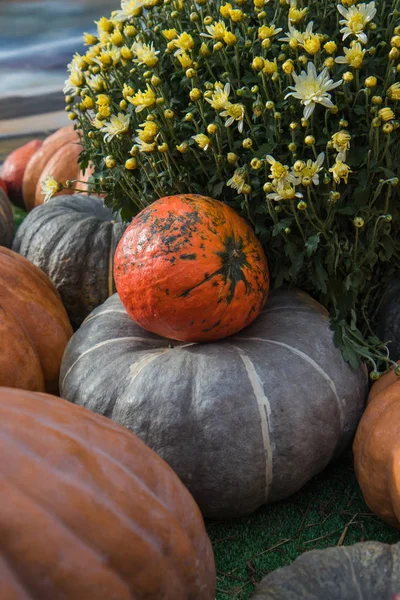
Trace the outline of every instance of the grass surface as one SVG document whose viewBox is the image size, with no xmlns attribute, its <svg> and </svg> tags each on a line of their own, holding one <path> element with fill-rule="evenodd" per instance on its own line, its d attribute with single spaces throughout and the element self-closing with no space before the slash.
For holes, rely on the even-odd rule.
<svg viewBox="0 0 400 600">
<path fill-rule="evenodd" d="M 300 491 L 285 501 L 263 507 L 250 516 L 232 521 L 216 522 L 207 522 L 207 529 L 213 545 L 217 571 L 217 600 L 246 599 L 250 598 L 255 586 L 266 574 L 276 569 L 289 564 L 303 552 L 313 549 L 320 549 L 337 545 L 349 545 L 357 542 L 373 540 L 389 543 L 400 542 L 400 532 L 386 525 L 367 508 L 355 478 L 351 452 L 344 457 L 330 466 Z"/>
</svg>

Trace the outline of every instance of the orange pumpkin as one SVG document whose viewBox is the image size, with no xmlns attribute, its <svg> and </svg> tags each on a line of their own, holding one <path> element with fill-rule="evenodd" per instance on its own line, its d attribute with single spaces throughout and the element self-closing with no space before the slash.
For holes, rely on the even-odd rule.
<svg viewBox="0 0 400 600">
<path fill-rule="evenodd" d="M 117 291 L 129 315 L 144 329 L 165 337 L 183 341 L 201 342 L 215 340 L 234 334 L 252 322 L 260 312 L 266 300 L 269 286 L 269 277 L 266 257 L 253 231 L 235 211 L 224 203 L 199 195 L 178 195 L 162 198 L 143 210 L 132 222 L 123 236 L 116 250 L 114 270 Z"/>
<path fill-rule="evenodd" d="M 360 422 L 356 435 L 353 448 L 355 465 L 355 472 L 366 502 L 372 511 L 376 512 L 382 519 L 391 525 L 400 528 L 400 378 L 391 370 L 380 379 L 372 386 L 368 399 L 368 406 Z"/>
<path fill-rule="evenodd" d="M 199 510 L 192 497 L 169 466 L 154 452 L 125 428 L 89 411 L 49 395 L 0 387 L 0 469 L 1 489 L 4 499 L 0 513 L 0 575 L 3 600 L 30 598 L 62 600 L 213 600 L 215 596 L 215 568 L 211 545 Z"/>
<path fill-rule="evenodd" d="M 52 175 L 59 181 L 63 183 L 68 179 L 73 180 L 80 179 L 81 172 L 78 161 L 79 156 L 82 150 L 79 140 L 79 136 L 72 126 L 67 126 L 57 131 L 46 139 L 43 143 L 42 147 L 33 155 L 28 164 L 25 171 L 22 188 L 25 207 L 28 212 L 37 206 L 43 203 L 44 197 L 41 191 L 41 187 L 44 180 L 48 175 Z M 64 189 L 60 194 L 66 195 L 74 193 L 73 190 Z M 88 187 L 83 184 L 79 188 L 84 191 Z"/>
<path fill-rule="evenodd" d="M 22 196 L 22 189 L 24 172 L 29 161 L 42 145 L 42 140 L 33 140 L 10 153 L 4 161 L 1 171 L 1 176 L 7 186 L 6 190 L 11 201 L 22 207 L 24 206 Z"/>
<path fill-rule="evenodd" d="M 0 385 L 38 391 L 57 392 L 60 367 L 63 354 L 67 343 L 72 334 L 72 329 L 58 293 L 46 275 L 38 268 L 21 256 L 1 246 L 0 248 Z"/>
</svg>

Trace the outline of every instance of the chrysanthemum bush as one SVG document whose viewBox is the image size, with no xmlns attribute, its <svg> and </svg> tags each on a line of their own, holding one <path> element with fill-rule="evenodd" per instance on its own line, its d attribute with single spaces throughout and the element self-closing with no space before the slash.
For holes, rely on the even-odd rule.
<svg viewBox="0 0 400 600">
<path fill-rule="evenodd" d="M 231 4 L 217 0 L 147 0 L 123 0 L 121 8 L 97 21 L 98 36 L 85 34 L 86 55 L 74 55 L 65 88 L 68 116 L 77 123 L 83 138 L 82 166 L 94 165 L 91 190 L 105 194 L 106 203 L 128 220 L 155 199 L 168 193 L 203 193 L 232 204 L 252 224 L 266 249 L 275 286 L 294 284 L 309 292 L 329 308 L 336 342 L 354 367 L 362 357 L 370 363 L 373 378 L 390 363 L 385 342 L 374 334 L 377 311 L 385 284 L 397 272 L 400 261 L 399 213 L 400 128 L 400 23 L 399 0 L 358 3 L 353 0 L 307 2 L 279 0 L 237 0 Z"/>
</svg>

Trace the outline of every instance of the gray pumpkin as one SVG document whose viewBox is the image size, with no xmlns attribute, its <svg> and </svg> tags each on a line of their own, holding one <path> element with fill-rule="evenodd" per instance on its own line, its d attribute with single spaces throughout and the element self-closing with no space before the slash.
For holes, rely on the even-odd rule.
<svg viewBox="0 0 400 600">
<path fill-rule="evenodd" d="M 382 340 L 386 342 L 392 359 L 396 360 L 400 359 L 400 279 L 393 279 L 387 287 L 384 292 L 380 306 L 379 313 L 379 321 L 378 334 Z"/>
<path fill-rule="evenodd" d="M 89 313 L 115 292 L 113 273 L 113 259 L 116 247 L 127 225 L 114 221 L 112 211 L 104 205 L 103 200 L 97 196 L 73 195 L 55 197 L 50 202 L 40 205 L 30 212 L 18 230 L 13 245 L 13 250 L 24 256 L 48 275 L 59 292 L 73 327 L 77 328 Z"/>
<path fill-rule="evenodd" d="M 394 600 L 400 592 L 400 544 L 390 545 L 377 542 L 366 542 L 347 547 L 337 547 L 306 552 L 294 561 L 292 565 L 276 570 L 265 577 L 257 588 L 251 600 Z"/>
<path fill-rule="evenodd" d="M 279 500 L 295 492 L 322 469 L 349 444 L 362 413 L 367 389 L 365 370 L 352 370 L 334 345 L 326 311 L 306 294 L 294 291 L 279 291 L 272 294 L 260 316 L 249 327 L 232 337 L 206 344 L 172 342 L 142 329 L 130 319 L 116 294 L 91 314 L 70 341 L 65 353 L 60 374 L 60 390 L 63 398 L 109 417 L 133 431 L 169 463 L 192 493 L 205 515 L 212 518 L 227 518 L 250 513 L 266 502 Z"/>
<path fill-rule="evenodd" d="M 14 224 L 12 208 L 11 204 L 8 198 L 2 188 L 0 186 L 0 246 L 11 247 L 13 236 L 14 228 Z"/>
</svg>

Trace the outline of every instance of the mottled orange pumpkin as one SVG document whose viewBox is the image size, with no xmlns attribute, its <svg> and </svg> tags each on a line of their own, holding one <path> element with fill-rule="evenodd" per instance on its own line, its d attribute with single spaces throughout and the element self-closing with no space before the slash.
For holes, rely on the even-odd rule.
<svg viewBox="0 0 400 600">
<path fill-rule="evenodd" d="M 159 199 L 141 212 L 131 223 L 118 245 L 115 256 L 114 272 L 117 291 L 129 315 L 144 329 L 165 337 L 182 341 L 202 342 L 215 340 L 234 334 L 252 322 L 259 314 L 267 298 L 269 283 L 268 265 L 264 252 L 253 231 L 235 211 L 224 203 L 199 195 L 176 195 Z"/>
<path fill-rule="evenodd" d="M 360 422 L 356 435 L 353 448 L 356 475 L 367 505 L 385 521 L 400 529 L 400 378 L 391 370 L 372 386 L 369 396 L 367 408 Z"/>
</svg>

